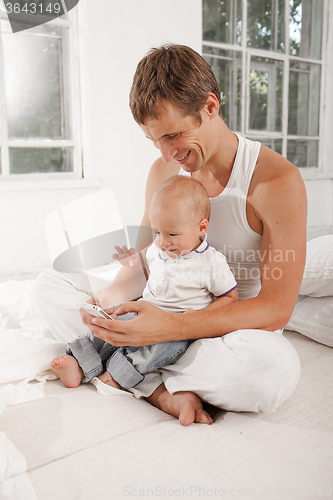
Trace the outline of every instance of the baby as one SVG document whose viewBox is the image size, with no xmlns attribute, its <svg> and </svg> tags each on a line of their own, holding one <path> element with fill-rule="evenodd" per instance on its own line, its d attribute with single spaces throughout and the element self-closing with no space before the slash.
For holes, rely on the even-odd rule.
<svg viewBox="0 0 333 500">
<path fill-rule="evenodd" d="M 149 211 L 149 217 L 155 236 L 154 243 L 147 249 L 145 258 L 149 277 L 143 292 L 143 299 L 169 312 L 182 313 L 203 309 L 214 303 L 214 307 L 222 307 L 238 300 L 237 284 L 223 254 L 210 246 L 206 239 L 210 214 L 210 203 L 208 195 L 202 184 L 191 178 L 179 175 L 170 178 L 158 188 L 152 200 Z M 115 347 L 94 336 L 91 331 L 85 336 L 81 336 L 68 344 L 65 356 L 56 357 L 51 363 L 52 368 L 67 387 L 76 387 L 82 382 L 88 382 L 98 376 L 101 381 L 117 388 L 137 388 L 142 396 L 149 397 L 162 381 L 159 370 L 163 366 L 174 363 L 186 351 L 192 340 L 172 341 L 143 347 Z M 134 319 L 135 312 L 116 317 L 120 320 Z M 140 264 L 140 260 L 136 259 L 135 267 Z"/>
</svg>

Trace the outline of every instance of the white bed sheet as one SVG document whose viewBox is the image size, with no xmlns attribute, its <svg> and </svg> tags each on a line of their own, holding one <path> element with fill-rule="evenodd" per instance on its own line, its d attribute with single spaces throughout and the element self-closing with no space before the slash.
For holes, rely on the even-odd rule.
<svg viewBox="0 0 333 500">
<path fill-rule="evenodd" d="M 236 413 L 217 410 L 213 426 L 195 424 L 184 429 L 177 420 L 127 393 L 110 388 L 109 395 L 103 397 L 91 383 L 74 389 L 66 389 L 59 380 L 43 380 L 44 394 L 37 399 L 5 407 L 0 417 L 1 447 L 0 471 L 1 475 L 0 498 L 12 500 L 120 499 L 128 497 L 159 498 L 163 497 L 194 498 L 250 497 L 255 498 L 333 498 L 333 350 L 297 333 L 288 331 L 284 333 L 293 344 L 301 358 L 302 372 L 300 382 L 293 395 L 272 414 Z M 31 368 L 34 355 L 42 353 L 37 372 L 44 376 L 50 346 L 58 350 L 48 333 L 45 351 L 35 350 L 25 365 L 27 345 L 40 347 L 43 327 L 32 317 L 30 305 L 19 299 L 19 294 L 28 292 L 30 284 L 6 284 L 6 290 L 12 298 L 11 320 L 6 325 L 16 325 L 14 329 L 2 328 L 1 337 L 14 332 L 15 341 L 12 345 L 18 346 L 20 338 L 30 338 L 30 344 L 23 342 L 24 357 L 18 349 L 16 358 L 23 361 L 20 372 L 28 379 L 32 377 Z M 3 372 L 8 362 L 2 357 L 9 345 L 8 338 L 0 346 L 7 348 L 0 351 Z M 0 297 L 0 310 L 3 318 L 8 318 L 5 300 Z M 39 326 L 37 333 L 32 331 L 34 322 Z M 33 386 L 34 382 L 26 383 L 26 387 Z"/>
</svg>

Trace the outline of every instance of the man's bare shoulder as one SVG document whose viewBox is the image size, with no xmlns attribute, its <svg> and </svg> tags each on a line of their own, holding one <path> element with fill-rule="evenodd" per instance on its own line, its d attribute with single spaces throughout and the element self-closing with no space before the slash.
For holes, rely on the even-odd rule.
<svg viewBox="0 0 333 500">
<path fill-rule="evenodd" d="M 179 165 L 173 161 L 166 163 L 161 156 L 152 164 L 147 181 L 147 188 L 155 192 L 160 185 L 168 179 L 174 175 L 176 175 L 179 173 L 180 169 Z"/>
<path fill-rule="evenodd" d="M 249 196 L 251 202 L 257 215 L 262 220 L 265 213 L 270 212 L 276 212 L 279 206 L 279 211 L 283 211 L 283 207 L 293 210 L 295 205 L 301 206 L 305 211 L 306 205 L 306 195 L 304 183 L 298 168 L 292 164 L 282 156 L 266 147 L 262 146 L 260 152 L 250 187 Z"/>
<path fill-rule="evenodd" d="M 158 178 L 163 182 L 165 181 L 172 176 L 178 174 L 180 170 L 179 166 L 175 161 L 165 162 L 162 157 L 159 157 L 152 165 L 151 169 L 150 170 L 150 175 L 154 177 Z"/>
<path fill-rule="evenodd" d="M 160 156 L 152 165 L 148 177 L 146 185 L 145 202 L 145 211 L 142 222 L 142 225 L 149 226 L 150 224 L 148 212 L 151 201 L 154 194 L 161 184 L 174 175 L 178 174 L 180 169 L 176 162 L 172 161 L 167 164 Z"/>
<path fill-rule="evenodd" d="M 279 154 L 267 147 L 261 146 L 256 167 L 256 175 L 263 179 L 286 178 L 293 175 L 301 180 L 299 169 L 292 164 L 285 158 Z"/>
<path fill-rule="evenodd" d="M 286 190 L 286 192 L 299 188 L 297 189 L 304 190 L 304 183 L 298 168 L 291 164 L 288 160 L 272 150 L 262 145 L 261 148 L 251 184 L 251 188 L 252 194 L 260 192 L 263 190 L 270 192 L 280 187 Z"/>
</svg>

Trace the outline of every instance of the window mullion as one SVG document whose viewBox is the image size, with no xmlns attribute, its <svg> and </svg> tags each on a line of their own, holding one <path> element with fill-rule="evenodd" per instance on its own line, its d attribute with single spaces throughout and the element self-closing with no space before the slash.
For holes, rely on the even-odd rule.
<svg viewBox="0 0 333 500">
<path fill-rule="evenodd" d="M 244 131 L 245 135 L 249 133 L 250 127 L 250 83 L 251 61 L 251 54 L 249 50 L 245 51 L 244 56 L 246 63 L 246 71 L 245 75 L 246 87 L 246 95 L 245 116 L 246 114 L 245 123 L 245 129 Z"/>
<path fill-rule="evenodd" d="M 241 117 L 241 132 L 244 136 L 247 128 L 247 119 L 248 111 L 247 107 L 248 99 L 248 90 L 249 82 L 248 83 L 247 51 L 247 0 L 243 0 L 242 5 L 242 17 L 243 21 L 242 28 L 242 70 L 241 93 L 241 110 L 242 108 Z"/>
<path fill-rule="evenodd" d="M 328 89 L 326 84 L 327 78 L 327 74 L 328 60 L 329 56 L 327 51 L 328 43 L 328 29 L 330 16 L 329 9 L 333 7 L 325 0 L 323 6 L 323 14 L 322 37 L 322 49 L 321 54 L 323 63 L 321 69 L 320 96 L 320 111 L 319 134 L 323 140 L 319 140 L 318 157 L 318 163 L 319 171 L 329 171 L 328 162 L 324 161 L 325 134 L 327 134 L 326 127 L 324 126 L 325 120 L 325 103 L 327 99 L 326 94 L 327 92 L 331 92 L 331 89 Z"/>
<path fill-rule="evenodd" d="M 77 12 L 72 10 L 68 15 L 74 17 L 71 24 L 71 29 L 69 33 L 69 42 L 70 52 L 68 55 L 68 59 L 70 62 L 70 83 L 71 81 L 70 89 L 71 109 L 70 107 L 71 117 L 71 125 L 72 139 L 74 140 L 75 144 L 73 160 L 74 171 L 78 176 L 83 176 L 82 152 L 81 137 L 81 113 L 79 96 L 81 95 L 79 75 L 79 60 L 78 37 L 78 25 Z"/>
<path fill-rule="evenodd" d="M 8 176 L 9 174 L 9 165 L 8 142 L 7 112 L 6 107 L 5 89 L 4 74 L 4 66 L 3 51 L 1 29 L 0 32 L 0 136 L 1 158 L 1 177 Z M 1 16 L 0 21 L 1 23 Z"/>
<path fill-rule="evenodd" d="M 7 143 L 9 147 L 22 148 L 58 148 L 75 147 L 75 140 L 59 139 L 60 140 L 54 139 L 34 139 L 36 138 L 31 139 L 8 139 Z"/>
<path fill-rule="evenodd" d="M 285 20 L 285 55 L 283 77 L 283 87 L 282 120 L 282 132 L 283 136 L 282 143 L 282 156 L 287 157 L 287 143 L 288 125 L 289 103 L 289 53 L 290 49 L 289 44 L 289 0 L 285 0 L 284 18 Z"/>
<path fill-rule="evenodd" d="M 287 144 L 288 124 L 289 102 L 289 59 L 287 58 L 284 63 L 283 78 L 283 89 L 282 96 L 283 94 L 282 111 L 282 133 L 283 137 L 282 146 L 282 156 L 287 157 Z"/>
</svg>

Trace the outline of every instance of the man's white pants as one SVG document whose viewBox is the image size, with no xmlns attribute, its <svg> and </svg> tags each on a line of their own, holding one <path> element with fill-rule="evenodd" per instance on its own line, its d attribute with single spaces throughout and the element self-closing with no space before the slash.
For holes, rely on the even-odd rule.
<svg viewBox="0 0 333 500">
<path fill-rule="evenodd" d="M 161 375 L 166 387 L 170 393 L 181 391 L 193 391 L 203 400 L 220 408 L 230 411 L 272 412 L 291 395 L 297 385 L 300 375 L 300 361 L 292 344 L 282 336 L 282 331 L 274 332 L 248 329 L 232 332 L 221 337 L 197 340 L 177 362 L 161 369 Z M 83 325 L 79 311 L 81 304 L 91 298 L 96 291 L 108 286 L 109 282 L 100 278 L 89 278 L 85 275 L 73 274 L 61 274 L 51 269 L 42 272 L 35 283 L 33 293 L 33 303 L 46 325 L 51 331 L 56 339 L 62 342 L 67 342 L 87 333 L 87 327 Z"/>
</svg>

